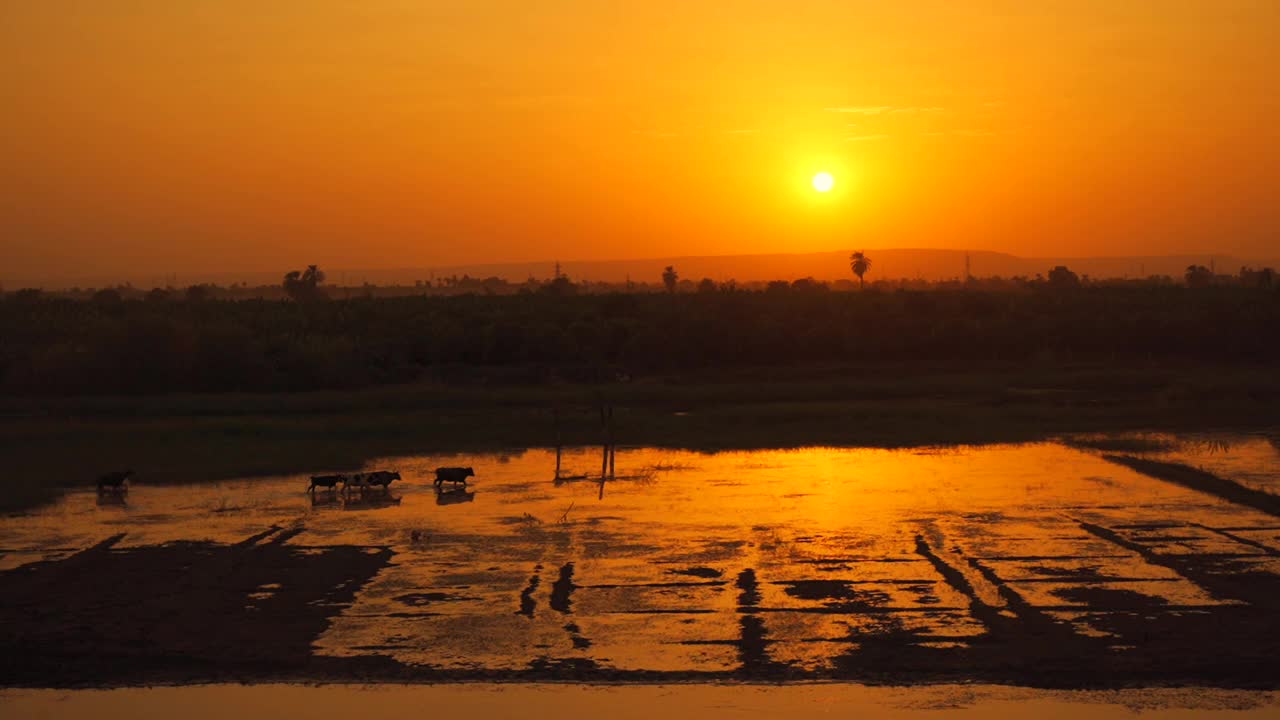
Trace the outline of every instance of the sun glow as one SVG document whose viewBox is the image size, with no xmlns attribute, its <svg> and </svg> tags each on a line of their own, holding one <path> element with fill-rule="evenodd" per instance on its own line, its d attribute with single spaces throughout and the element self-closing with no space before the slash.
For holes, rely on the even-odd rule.
<svg viewBox="0 0 1280 720">
<path fill-rule="evenodd" d="M 835 181 L 831 173 L 823 171 L 816 174 L 812 180 L 812 186 L 818 192 L 824 193 L 828 192 L 834 187 Z"/>
</svg>

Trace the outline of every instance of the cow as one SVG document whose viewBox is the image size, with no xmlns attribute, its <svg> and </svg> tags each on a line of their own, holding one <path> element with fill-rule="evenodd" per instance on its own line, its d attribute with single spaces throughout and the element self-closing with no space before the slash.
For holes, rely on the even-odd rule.
<svg viewBox="0 0 1280 720">
<path fill-rule="evenodd" d="M 314 493 L 316 487 L 323 487 L 333 491 L 338 483 L 343 483 L 345 487 L 347 479 L 345 475 L 338 474 L 332 475 L 317 475 L 311 476 L 311 482 L 306 491 Z"/>
<path fill-rule="evenodd" d="M 370 485 L 369 480 L 370 473 L 353 473 L 346 476 L 344 483 L 344 492 L 352 489 L 353 487 L 362 491 Z"/>
<path fill-rule="evenodd" d="M 97 490 L 100 492 L 109 489 L 118 491 L 127 489 L 124 484 L 133 474 L 133 470 L 123 470 L 104 474 L 100 476 L 97 481 Z"/>
<path fill-rule="evenodd" d="M 475 477 L 474 469 L 470 467 L 440 467 L 436 469 L 436 478 L 434 483 L 437 487 L 441 486 L 444 482 L 467 485 L 467 477 Z"/>
<path fill-rule="evenodd" d="M 366 484 L 380 486 L 385 489 L 388 489 L 391 482 L 396 480 L 400 480 L 402 475 L 397 471 L 377 471 L 366 474 Z"/>
</svg>

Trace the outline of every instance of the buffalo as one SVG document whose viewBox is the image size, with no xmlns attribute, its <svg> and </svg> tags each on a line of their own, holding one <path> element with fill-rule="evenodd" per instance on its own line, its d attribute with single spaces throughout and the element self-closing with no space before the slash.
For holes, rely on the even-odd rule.
<svg viewBox="0 0 1280 720">
<path fill-rule="evenodd" d="M 119 471 L 107 473 L 100 476 L 97 481 L 97 488 L 99 492 L 109 489 L 116 490 L 126 489 L 125 484 L 133 474 L 132 470 Z"/>
<path fill-rule="evenodd" d="M 311 476 L 311 483 L 306 491 L 313 492 L 318 487 L 323 487 L 333 491 L 337 484 L 342 482 L 345 487 L 347 479 L 345 475 L 337 474 L 332 475 L 315 475 Z"/>
<path fill-rule="evenodd" d="M 396 480 L 400 480 L 402 475 L 397 471 L 376 471 L 365 474 L 365 482 L 369 485 L 374 485 L 383 487 L 384 489 L 388 488 L 391 482 Z"/>
<path fill-rule="evenodd" d="M 436 469 L 436 474 L 435 485 L 440 486 L 445 482 L 466 485 L 468 477 L 475 477 L 474 469 L 470 467 L 441 467 Z"/>
</svg>

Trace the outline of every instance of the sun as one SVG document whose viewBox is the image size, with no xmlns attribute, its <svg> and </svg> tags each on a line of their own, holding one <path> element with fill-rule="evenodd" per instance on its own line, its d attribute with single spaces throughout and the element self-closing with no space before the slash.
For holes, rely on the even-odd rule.
<svg viewBox="0 0 1280 720">
<path fill-rule="evenodd" d="M 834 187 L 835 179 L 831 173 L 823 171 L 813 176 L 812 181 L 813 188 L 818 192 L 825 193 L 830 191 Z"/>
</svg>

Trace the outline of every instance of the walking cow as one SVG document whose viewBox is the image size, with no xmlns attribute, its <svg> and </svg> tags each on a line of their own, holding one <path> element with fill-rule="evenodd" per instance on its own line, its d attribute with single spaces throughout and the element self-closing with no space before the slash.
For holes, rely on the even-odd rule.
<svg viewBox="0 0 1280 720">
<path fill-rule="evenodd" d="M 388 489 L 391 482 L 396 480 L 400 480 L 402 475 L 397 471 L 376 471 L 366 474 L 366 484 L 373 486 L 380 486 L 385 489 Z"/>
<path fill-rule="evenodd" d="M 467 484 L 467 478 L 476 476 L 472 467 L 441 467 L 436 469 L 436 478 L 434 484 L 438 487 L 446 482 L 465 485 Z"/>
<path fill-rule="evenodd" d="M 107 473 L 100 476 L 97 481 L 97 491 L 102 492 L 107 490 L 122 491 L 127 490 L 125 483 L 133 474 L 133 470 L 120 471 Z"/>
<path fill-rule="evenodd" d="M 319 487 L 326 488 L 331 491 L 334 491 L 338 483 L 346 484 L 346 476 L 339 474 L 331 475 L 315 475 L 311 476 L 311 483 L 307 490 L 313 493 Z"/>
</svg>

